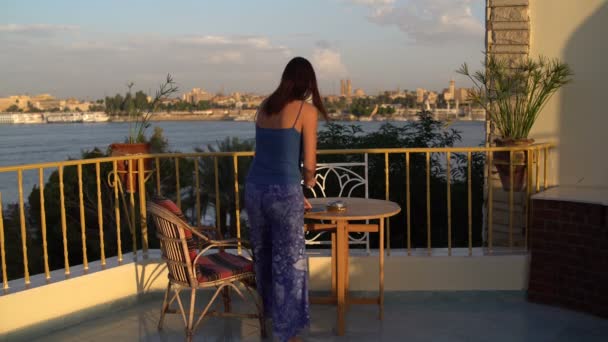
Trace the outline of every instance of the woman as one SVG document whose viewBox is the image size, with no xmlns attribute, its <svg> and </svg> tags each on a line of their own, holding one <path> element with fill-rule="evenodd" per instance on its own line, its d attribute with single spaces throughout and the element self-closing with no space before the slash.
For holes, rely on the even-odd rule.
<svg viewBox="0 0 608 342">
<path fill-rule="evenodd" d="M 281 341 L 297 341 L 296 333 L 309 324 L 309 315 L 307 281 L 307 264 L 303 226 L 304 207 L 311 207 L 304 197 L 301 185 L 302 178 L 305 186 L 314 186 L 315 182 L 317 131 L 317 111 L 328 117 L 320 96 L 313 68 L 309 61 L 301 57 L 295 57 L 287 64 L 278 87 L 261 105 L 256 120 L 256 153 L 247 178 L 245 200 L 250 229 L 250 238 L 255 258 L 255 267 L 258 291 L 263 299 L 265 315 L 273 320 L 273 333 Z M 305 102 L 311 96 L 313 105 Z M 300 163 L 303 158 L 303 170 L 300 170 Z"/>
</svg>

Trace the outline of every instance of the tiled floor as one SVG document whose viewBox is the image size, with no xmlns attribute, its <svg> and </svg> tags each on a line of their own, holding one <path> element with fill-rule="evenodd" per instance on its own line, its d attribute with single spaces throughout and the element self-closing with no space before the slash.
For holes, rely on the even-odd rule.
<svg viewBox="0 0 608 342">
<path fill-rule="evenodd" d="M 517 292 L 407 292 L 403 293 L 386 293 L 385 320 L 379 321 L 377 306 L 365 305 L 352 306 L 347 316 L 347 331 L 343 338 L 334 335 L 335 317 L 335 308 L 331 306 L 313 305 L 311 309 L 312 325 L 302 336 L 304 341 L 505 341 L 608 341 L 608 320 L 581 313 L 553 307 L 528 303 L 523 293 Z M 156 329 L 161 301 L 156 299 L 149 299 L 133 307 L 53 333 L 45 335 L 40 341 L 178 341 L 185 339 L 180 316 L 172 315 L 167 318 L 164 331 L 160 332 Z M 194 341 L 260 341 L 257 320 L 211 318 L 195 334 Z M 247 307 L 237 303 L 237 309 Z"/>
</svg>

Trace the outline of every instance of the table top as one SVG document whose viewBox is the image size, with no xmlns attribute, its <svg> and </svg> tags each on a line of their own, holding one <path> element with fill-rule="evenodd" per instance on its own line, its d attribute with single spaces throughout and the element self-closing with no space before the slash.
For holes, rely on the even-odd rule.
<svg viewBox="0 0 608 342">
<path fill-rule="evenodd" d="M 329 197 L 325 198 L 311 198 L 309 200 L 313 208 L 325 208 L 328 203 L 339 200 L 346 204 L 346 210 L 340 212 L 318 211 L 310 211 L 305 213 L 305 218 L 324 220 L 361 220 L 383 218 L 393 216 L 401 211 L 400 206 L 393 202 L 385 200 L 358 198 L 346 198 Z"/>
</svg>

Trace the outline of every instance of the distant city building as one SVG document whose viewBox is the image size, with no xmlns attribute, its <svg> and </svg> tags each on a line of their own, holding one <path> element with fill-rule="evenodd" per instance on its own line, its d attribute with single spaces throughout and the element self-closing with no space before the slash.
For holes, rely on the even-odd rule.
<svg viewBox="0 0 608 342">
<path fill-rule="evenodd" d="M 339 96 L 331 95 L 327 96 L 326 95 L 325 100 L 326 102 L 331 103 L 339 102 L 340 98 Z"/>
<path fill-rule="evenodd" d="M 449 88 L 443 90 L 443 97 L 445 101 L 453 101 L 459 104 L 469 103 L 469 95 L 470 89 L 466 88 L 456 88 L 454 79 L 449 82 Z"/>
<path fill-rule="evenodd" d="M 49 94 L 42 94 L 31 97 L 29 100 L 29 104 L 28 106 L 39 110 L 48 110 L 57 109 L 62 110 L 66 108 L 66 101 L 64 100 L 57 99 Z M 75 101 L 71 101 L 73 105 Z M 79 101 L 75 100 L 76 104 Z"/>
<path fill-rule="evenodd" d="M 348 79 L 346 81 L 346 97 L 351 97 L 352 93 L 352 86 L 351 81 L 352 80 Z"/>
<path fill-rule="evenodd" d="M 201 88 L 193 88 L 191 91 L 183 95 L 182 98 L 183 101 L 193 103 L 197 103 L 201 101 L 209 101 L 213 98 L 213 94 L 211 94 L 205 91 Z"/>
<path fill-rule="evenodd" d="M 5 98 L 0 98 L 0 111 L 5 111 L 10 107 L 15 106 L 20 110 L 25 112 L 33 110 L 39 110 L 43 111 L 56 109 L 63 110 L 67 109 L 73 111 L 77 110 L 88 111 L 91 104 L 90 102 L 82 102 L 74 98 L 72 98 L 65 100 L 58 99 L 49 94 L 40 94 L 35 96 L 23 95 L 10 96 Z"/>
<path fill-rule="evenodd" d="M 449 84 L 449 88 L 448 89 L 444 89 L 443 93 L 443 97 L 445 101 L 448 101 L 455 100 L 456 89 L 455 88 L 455 81 L 453 80 L 451 80 Z"/>
<path fill-rule="evenodd" d="M 406 98 L 408 94 L 407 93 L 406 91 L 401 91 L 398 89 L 395 91 L 386 91 L 385 94 L 387 96 L 391 99 L 404 98 Z"/>
<path fill-rule="evenodd" d="M 366 94 L 365 93 L 361 88 L 357 88 L 354 93 L 354 96 L 357 97 L 365 97 Z"/>
<path fill-rule="evenodd" d="M 65 101 L 64 108 L 62 109 L 66 109 L 72 111 L 89 111 L 91 104 L 90 102 L 82 102 L 74 98 L 70 98 Z"/>
<path fill-rule="evenodd" d="M 264 98 L 265 97 L 254 94 L 240 94 L 240 100 L 243 104 L 243 108 L 255 108 L 259 107 L 259 106 L 264 99 Z"/>
<path fill-rule="evenodd" d="M 423 109 L 427 110 L 431 110 L 431 105 L 436 105 L 438 98 L 438 93 L 422 88 L 417 88 L 416 91 L 416 100 L 417 104 L 421 104 L 423 105 Z"/>
<path fill-rule="evenodd" d="M 425 92 L 426 94 L 427 90 L 423 88 L 417 88 L 416 91 L 416 102 L 419 104 L 424 102 Z"/>
<path fill-rule="evenodd" d="M 233 97 L 229 96 L 214 96 L 211 100 L 212 104 L 216 105 L 225 106 L 229 106 L 233 105 L 237 102 Z"/>
<path fill-rule="evenodd" d="M 160 98 L 159 102 L 164 105 L 170 105 L 179 103 L 180 99 L 178 98 L 170 98 L 166 97 L 161 99 Z"/>
<path fill-rule="evenodd" d="M 340 96 L 350 98 L 352 95 L 352 84 L 350 79 L 346 79 L 346 80 L 343 79 L 341 80 L 340 81 L 341 86 L 340 91 Z"/>
<path fill-rule="evenodd" d="M 16 96 L 11 96 L 4 98 L 0 98 L 0 111 L 6 111 L 6 110 L 14 105 L 15 106 L 22 110 L 27 110 L 27 104 L 30 100 L 30 97 L 25 95 L 18 95 Z"/>
<path fill-rule="evenodd" d="M 458 88 L 456 91 L 455 96 L 455 100 L 462 104 L 463 103 L 470 103 L 469 94 L 471 90 L 472 89 L 466 88 Z"/>
</svg>

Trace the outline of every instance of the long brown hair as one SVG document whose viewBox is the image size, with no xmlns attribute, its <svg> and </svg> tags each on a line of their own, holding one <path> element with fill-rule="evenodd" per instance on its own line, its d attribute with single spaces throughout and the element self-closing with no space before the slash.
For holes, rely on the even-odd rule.
<svg viewBox="0 0 608 342">
<path fill-rule="evenodd" d="M 262 103 L 261 112 L 270 115 L 278 114 L 283 109 L 285 105 L 294 100 L 305 100 L 312 95 L 312 102 L 317 109 L 327 120 L 328 116 L 319 92 L 314 70 L 310 62 L 306 59 L 302 57 L 295 57 L 289 61 L 284 70 L 282 76 L 281 81 L 277 89 Z"/>
</svg>

